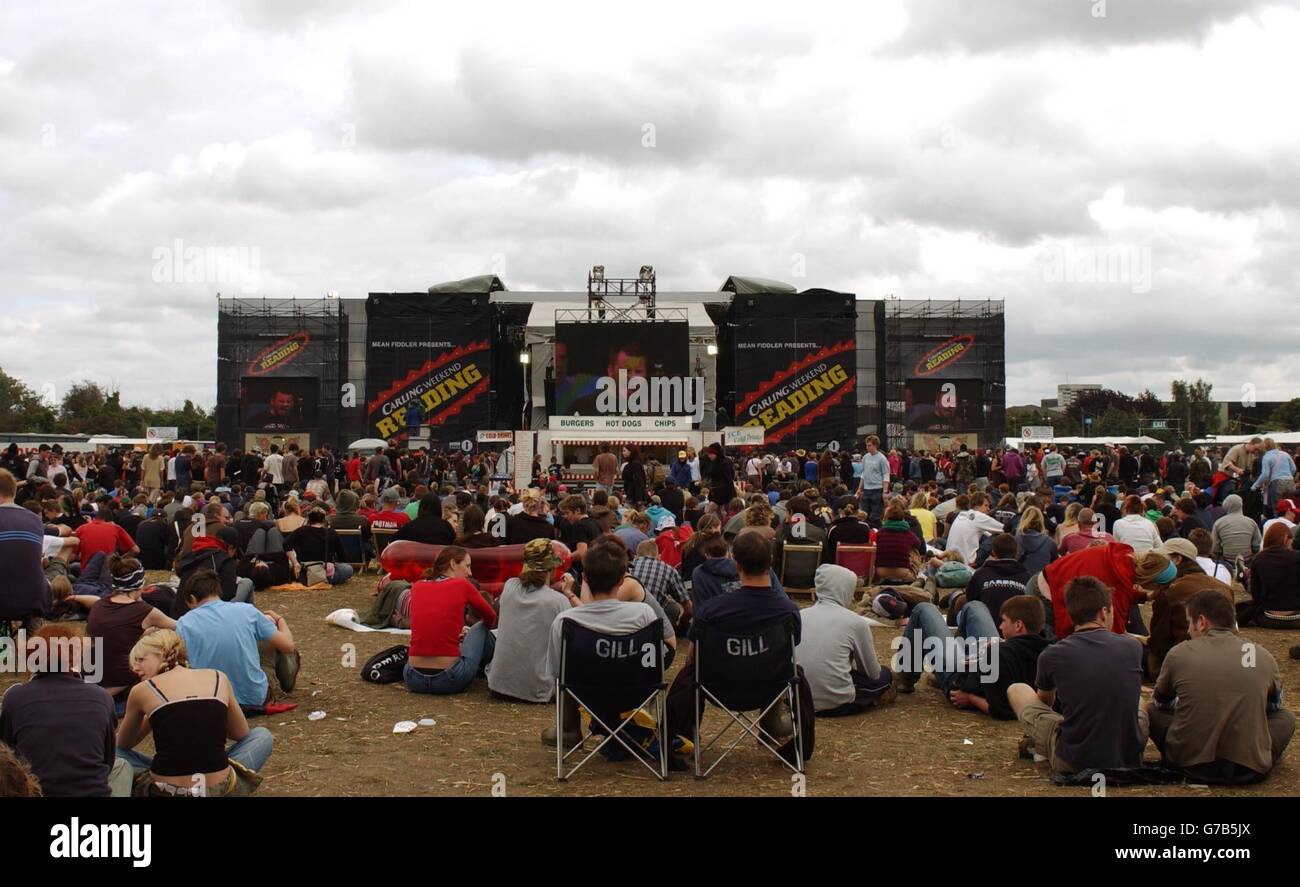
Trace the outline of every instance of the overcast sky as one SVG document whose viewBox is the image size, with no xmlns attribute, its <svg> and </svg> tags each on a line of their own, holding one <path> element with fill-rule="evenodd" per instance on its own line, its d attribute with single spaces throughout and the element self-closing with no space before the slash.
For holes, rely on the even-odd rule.
<svg viewBox="0 0 1300 887">
<path fill-rule="evenodd" d="M 287 0 L 103 3 L 43 1 L 0 6 L 0 298 L 5 306 L 0 368 L 57 397 L 80 377 L 119 386 L 128 403 L 215 402 L 216 292 L 306 296 L 420 290 L 435 282 L 493 271 L 513 289 L 581 289 L 592 263 L 630 274 L 645 261 L 657 267 L 660 289 L 715 290 L 729 273 L 761 276 L 877 297 L 1006 299 L 1008 403 L 1036 402 L 1068 379 L 1166 395 L 1172 377 L 1205 375 L 1220 398 L 1237 398 L 1249 384 L 1260 401 L 1291 398 L 1300 286 L 1300 14 L 1295 3 L 1228 0 L 922 0 L 862 3 L 450 4 Z M 229 268 L 172 262 L 180 249 L 236 251 Z"/>
</svg>

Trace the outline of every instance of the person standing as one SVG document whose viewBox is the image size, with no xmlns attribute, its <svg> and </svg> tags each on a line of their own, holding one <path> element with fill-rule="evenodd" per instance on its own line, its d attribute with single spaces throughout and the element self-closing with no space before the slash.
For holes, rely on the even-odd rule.
<svg viewBox="0 0 1300 887">
<path fill-rule="evenodd" d="M 1264 490 L 1266 507 L 1273 509 L 1295 490 L 1295 479 L 1296 467 L 1294 459 L 1271 438 L 1265 438 L 1262 443 L 1264 453 L 1262 457 L 1259 476 L 1252 486 L 1253 491 Z"/>
<path fill-rule="evenodd" d="M 863 467 L 856 496 L 861 500 L 862 508 L 870 522 L 879 522 L 883 509 L 883 490 L 890 477 L 890 469 L 888 459 L 879 450 L 880 442 L 878 436 L 872 435 L 866 438 L 867 452 L 862 461 Z"/>
<path fill-rule="evenodd" d="M 709 499 L 723 509 L 737 496 L 734 482 L 735 474 L 730 460 L 724 453 L 721 445 L 715 442 L 708 449 L 710 456 L 706 476 L 708 481 Z"/>
<path fill-rule="evenodd" d="M 163 455 L 163 446 L 155 444 L 144 459 L 142 463 L 141 476 L 141 483 L 149 497 L 151 502 L 155 500 L 162 488 L 166 471 L 166 460 Z"/>
<path fill-rule="evenodd" d="M 607 495 L 613 493 L 614 484 L 618 475 L 619 459 L 611 452 L 608 444 L 601 444 L 600 451 L 593 461 L 594 478 L 597 490 L 604 491 Z"/>
<path fill-rule="evenodd" d="M 219 443 L 215 451 L 207 460 L 205 464 L 205 480 L 208 487 L 214 489 L 222 485 L 225 477 L 227 462 L 225 443 Z"/>
</svg>

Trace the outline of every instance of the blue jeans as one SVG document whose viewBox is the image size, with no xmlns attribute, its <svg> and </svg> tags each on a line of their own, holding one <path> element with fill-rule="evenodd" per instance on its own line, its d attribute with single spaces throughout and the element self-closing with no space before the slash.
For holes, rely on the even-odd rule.
<svg viewBox="0 0 1300 887">
<path fill-rule="evenodd" d="M 861 505 L 862 510 L 866 513 L 869 520 L 874 521 L 878 521 L 883 513 L 883 490 L 879 489 L 866 489 L 862 490 Z"/>
<path fill-rule="evenodd" d="M 1271 481 L 1267 486 L 1267 504 L 1270 509 L 1274 509 L 1280 500 L 1290 497 L 1295 490 L 1295 482 L 1294 478 L 1288 477 Z"/>
<path fill-rule="evenodd" d="M 250 770 L 260 772 L 271 755 L 273 746 L 273 736 L 267 728 L 258 726 L 251 728 L 249 734 L 243 739 L 235 742 L 228 746 L 226 752 L 228 759 L 235 761 Z M 124 749 L 119 747 L 116 751 L 117 757 L 128 762 L 135 772 L 148 771 L 154 759 L 133 749 Z"/>
<path fill-rule="evenodd" d="M 893 675 L 888 667 L 881 666 L 878 678 L 872 681 L 864 672 L 850 671 L 856 695 L 854 700 L 843 704 L 835 708 L 816 712 L 816 717 L 838 717 L 860 713 L 874 707 L 877 700 L 893 683 Z"/>
<path fill-rule="evenodd" d="M 921 673 L 913 668 L 928 639 L 935 638 L 939 643 L 941 652 L 935 670 L 936 679 L 945 694 L 967 670 L 958 671 L 958 655 L 968 651 L 964 645 L 956 644 L 943 615 L 934 604 L 920 603 L 914 607 L 902 637 L 907 645 L 899 652 L 908 652 L 910 646 L 910 655 L 900 665 L 899 671 L 915 681 Z M 986 605 L 979 601 L 967 602 L 958 615 L 959 636 L 971 639 L 991 639 L 999 637 L 999 631 Z"/>
<path fill-rule="evenodd" d="M 348 582 L 353 576 L 355 571 L 352 564 L 340 562 L 334 564 L 334 575 L 329 580 L 331 585 L 339 585 Z"/>
<path fill-rule="evenodd" d="M 413 692 L 440 695 L 449 695 L 462 692 L 470 686 L 483 665 L 491 661 L 495 645 L 495 639 L 485 622 L 479 622 L 472 627 L 460 646 L 461 655 L 457 662 L 435 675 L 425 675 L 408 664 L 404 667 L 403 676 L 407 689 Z"/>
</svg>

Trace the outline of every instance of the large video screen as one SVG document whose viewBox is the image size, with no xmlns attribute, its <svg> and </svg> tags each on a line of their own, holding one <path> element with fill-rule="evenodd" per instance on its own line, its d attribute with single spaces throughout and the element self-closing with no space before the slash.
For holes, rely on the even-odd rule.
<svg viewBox="0 0 1300 887">
<path fill-rule="evenodd" d="M 983 382 L 977 379 L 908 379 L 905 384 L 905 428 L 914 431 L 958 431 L 984 428 L 983 405 Z"/>
<path fill-rule="evenodd" d="M 617 380 L 620 369 L 627 371 L 627 377 L 689 377 L 689 330 L 687 322 L 667 321 L 636 321 L 603 323 L 560 323 L 556 325 L 555 352 L 555 401 L 552 412 L 557 415 L 595 415 L 599 378 L 607 376 Z"/>
<path fill-rule="evenodd" d="M 244 377 L 240 384 L 240 427 L 247 430 L 267 431 L 315 430 L 318 422 L 317 412 L 319 392 L 319 380 L 314 378 L 264 378 Z"/>
</svg>

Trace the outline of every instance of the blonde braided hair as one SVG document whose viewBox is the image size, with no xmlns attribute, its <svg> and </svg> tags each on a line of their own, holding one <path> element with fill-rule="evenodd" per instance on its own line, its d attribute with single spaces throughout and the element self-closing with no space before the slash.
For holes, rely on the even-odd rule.
<svg viewBox="0 0 1300 887">
<path fill-rule="evenodd" d="M 132 648 L 129 655 L 129 662 L 133 666 L 139 663 L 147 654 L 158 654 L 164 663 L 159 673 L 169 671 L 178 666 L 189 667 L 186 645 L 179 635 L 173 630 L 154 627 L 147 630 Z"/>
</svg>

